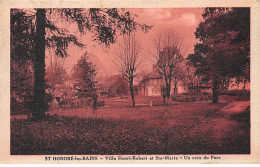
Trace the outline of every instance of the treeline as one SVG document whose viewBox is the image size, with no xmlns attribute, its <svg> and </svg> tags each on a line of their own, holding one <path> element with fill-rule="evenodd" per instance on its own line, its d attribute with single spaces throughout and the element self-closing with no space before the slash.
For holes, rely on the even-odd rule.
<svg viewBox="0 0 260 167">
<path fill-rule="evenodd" d="M 45 54 L 47 49 L 52 49 L 57 57 L 64 57 L 68 56 L 67 49 L 70 45 L 75 45 L 84 49 L 84 44 L 74 35 L 69 32 L 66 28 L 59 28 L 56 24 L 63 21 L 76 25 L 81 34 L 92 33 L 92 40 L 96 41 L 100 44 L 107 46 L 116 42 L 118 36 L 130 33 L 140 29 L 146 33 L 151 27 L 134 21 L 135 15 L 124 9 L 108 8 L 104 9 L 98 8 L 83 9 L 79 8 L 65 8 L 59 9 L 53 8 L 51 9 L 11 9 L 11 65 L 11 93 L 12 105 L 14 102 L 23 103 L 25 96 L 30 96 L 31 101 L 30 108 L 33 118 L 38 119 L 44 118 L 46 112 L 48 107 L 47 104 L 46 88 L 47 88 L 45 76 Z M 19 77 L 16 73 L 20 73 L 20 69 L 15 67 L 15 64 L 22 68 L 27 68 L 28 62 L 31 63 L 32 71 L 33 75 L 27 76 L 33 80 L 24 81 L 24 85 L 20 85 Z M 31 87 L 22 89 L 21 87 L 33 81 L 33 86 Z"/>
</svg>

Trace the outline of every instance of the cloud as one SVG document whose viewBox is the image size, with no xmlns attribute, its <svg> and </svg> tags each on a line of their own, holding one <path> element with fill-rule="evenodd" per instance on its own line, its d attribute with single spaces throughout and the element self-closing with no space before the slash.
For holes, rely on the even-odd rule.
<svg viewBox="0 0 260 167">
<path fill-rule="evenodd" d="M 154 19 L 166 19 L 171 17 L 171 13 L 169 9 L 162 9 L 158 8 L 160 9 L 145 9 L 144 11 L 144 15 L 150 17 Z"/>
<path fill-rule="evenodd" d="M 189 27 L 197 27 L 198 23 L 199 23 L 199 19 L 197 18 L 195 14 L 191 13 L 183 13 L 181 14 L 170 21 L 170 18 L 169 20 L 168 18 L 169 21 L 162 21 L 161 24 L 165 24 L 172 25 L 176 27 L 176 26 L 179 27 L 184 27 L 182 26 Z"/>
<path fill-rule="evenodd" d="M 188 26 L 192 26 L 196 25 L 197 22 L 195 14 L 191 13 L 186 13 L 182 14 L 180 19 L 183 21 L 181 22 L 183 22 Z"/>
</svg>

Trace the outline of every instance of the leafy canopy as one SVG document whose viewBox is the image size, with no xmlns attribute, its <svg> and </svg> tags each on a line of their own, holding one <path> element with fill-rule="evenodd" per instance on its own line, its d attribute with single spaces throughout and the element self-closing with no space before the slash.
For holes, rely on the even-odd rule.
<svg viewBox="0 0 260 167">
<path fill-rule="evenodd" d="M 248 76 L 250 57 L 250 8 L 205 8 L 203 15 L 204 21 L 199 24 L 195 33 L 196 38 L 200 40 L 200 43 L 196 44 L 194 48 L 194 54 L 189 55 L 187 59 L 191 65 L 193 65 L 196 69 L 196 74 L 205 76 L 203 77 L 208 80 L 216 75 L 220 77 L 240 77 L 244 75 Z"/>
</svg>

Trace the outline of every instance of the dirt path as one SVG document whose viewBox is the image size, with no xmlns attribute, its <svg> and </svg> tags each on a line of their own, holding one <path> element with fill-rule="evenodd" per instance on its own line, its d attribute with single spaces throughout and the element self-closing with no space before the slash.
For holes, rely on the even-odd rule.
<svg viewBox="0 0 260 167">
<path fill-rule="evenodd" d="M 221 108 L 221 112 L 224 112 L 230 114 L 236 114 L 244 112 L 249 105 L 250 107 L 250 101 L 233 101 L 229 103 L 228 106 L 224 107 L 222 110 Z"/>
</svg>

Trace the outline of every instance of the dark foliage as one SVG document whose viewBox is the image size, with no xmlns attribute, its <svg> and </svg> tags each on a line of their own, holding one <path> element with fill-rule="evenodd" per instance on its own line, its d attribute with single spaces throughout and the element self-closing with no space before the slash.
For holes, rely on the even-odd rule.
<svg viewBox="0 0 260 167">
<path fill-rule="evenodd" d="M 35 42 L 34 43 L 35 33 L 36 33 L 34 23 L 35 25 L 35 19 L 21 10 L 17 9 L 11 9 L 10 13 L 11 17 L 10 24 L 11 32 L 10 37 L 11 35 L 11 41 L 10 45 L 11 57 L 10 80 L 11 90 L 11 114 L 26 113 L 30 113 L 33 105 L 33 84 L 34 78 L 33 80 L 34 75 L 33 68 L 34 64 Z"/>
<path fill-rule="evenodd" d="M 77 91 L 73 93 L 75 93 L 76 97 L 81 98 L 93 97 L 97 96 L 97 87 L 96 72 L 95 65 L 91 62 L 90 62 L 88 56 L 87 58 L 87 54 L 84 54 L 78 61 L 76 65 L 74 67 L 74 71 L 72 75 L 74 82 L 74 89 Z"/>
<path fill-rule="evenodd" d="M 196 69 L 196 74 L 203 76 L 205 81 L 211 81 L 212 85 L 213 95 L 213 103 L 218 103 L 218 95 L 220 92 L 220 88 L 221 82 L 230 78 L 237 78 L 238 81 L 245 81 L 245 82 L 250 80 L 250 41 L 250 8 L 205 8 L 203 15 L 204 21 L 199 24 L 195 33 L 196 37 L 200 40 L 200 43 L 196 44 L 194 48 L 194 54 L 190 54 L 187 59 L 190 64 Z"/>
<path fill-rule="evenodd" d="M 199 94 L 195 95 L 185 94 L 176 94 L 178 95 L 173 95 L 171 96 L 172 100 L 172 101 L 183 102 L 189 102 L 204 101 L 208 101 L 212 100 L 212 95 L 208 94 Z"/>
</svg>

